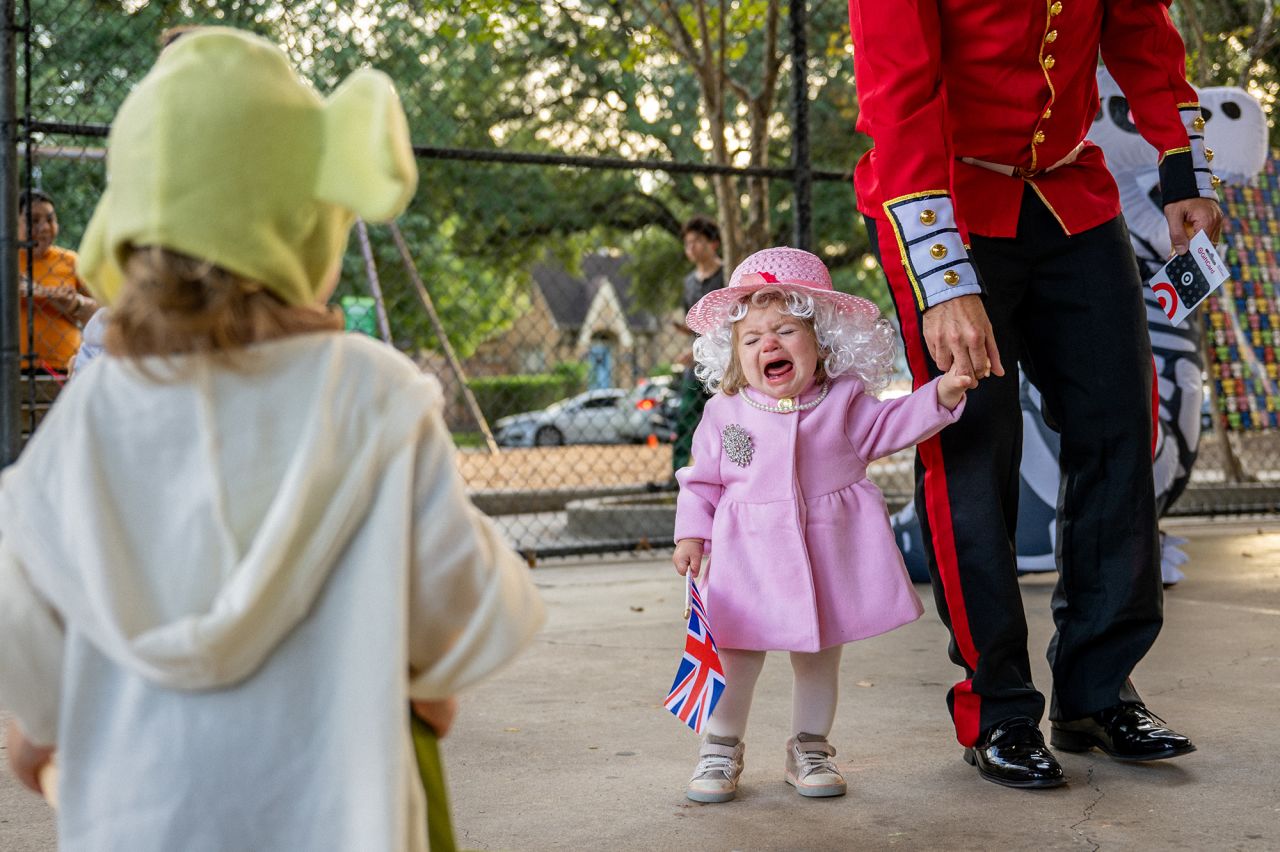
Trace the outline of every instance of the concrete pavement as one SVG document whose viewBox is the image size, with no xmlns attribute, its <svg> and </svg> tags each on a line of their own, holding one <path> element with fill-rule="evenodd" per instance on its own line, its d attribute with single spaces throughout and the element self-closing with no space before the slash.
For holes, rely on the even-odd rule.
<svg viewBox="0 0 1280 852">
<path fill-rule="evenodd" d="M 460 720 L 443 745 L 459 839 L 463 848 L 531 850 L 766 849 L 1260 850 L 1280 848 L 1280 523 L 1182 521 L 1165 527 L 1189 537 L 1187 579 L 1166 595 L 1166 627 L 1134 678 L 1151 708 L 1196 741 L 1200 751 L 1178 760 L 1144 765 L 1118 764 L 1097 753 L 1060 756 L 1071 783 L 1058 791 L 1018 792 L 982 781 L 961 759 L 945 713 L 944 693 L 959 671 L 945 659 L 946 637 L 925 587 L 926 616 L 913 625 L 845 648 L 841 703 L 832 739 L 849 782 L 848 797 L 804 801 L 782 782 L 783 742 L 789 733 L 790 679 L 785 654 L 771 655 L 759 684 L 747 740 L 746 770 L 737 802 L 700 806 L 683 799 L 683 787 L 694 762 L 697 738 L 661 708 L 683 641 L 681 584 L 665 559 L 573 562 L 535 568 L 552 617 L 530 652 L 496 677 L 462 697 Z M 48 810 L 0 773 L 0 850 L 53 849 Z M 1048 605 L 1053 578 L 1033 575 L 1022 581 L 1038 684 L 1049 684 L 1043 652 L 1051 631 Z"/>
</svg>

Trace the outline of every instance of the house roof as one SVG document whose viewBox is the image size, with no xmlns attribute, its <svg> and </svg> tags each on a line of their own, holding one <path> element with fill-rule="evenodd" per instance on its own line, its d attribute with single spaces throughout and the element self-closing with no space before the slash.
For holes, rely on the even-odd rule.
<svg viewBox="0 0 1280 852">
<path fill-rule="evenodd" d="M 532 273 L 534 281 L 541 291 L 557 325 L 565 330 L 577 329 L 583 324 L 590 306 L 606 281 L 611 284 L 626 316 L 629 328 L 634 331 L 652 331 L 658 327 L 657 317 L 636 307 L 631 292 L 631 278 L 623 272 L 628 257 L 598 253 L 584 256 L 581 263 L 582 277 L 573 276 L 558 263 L 548 260 L 533 266 Z"/>
</svg>

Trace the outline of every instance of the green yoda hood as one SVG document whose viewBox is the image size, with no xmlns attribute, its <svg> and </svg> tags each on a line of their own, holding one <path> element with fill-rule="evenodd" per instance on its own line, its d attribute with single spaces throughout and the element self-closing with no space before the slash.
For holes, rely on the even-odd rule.
<svg viewBox="0 0 1280 852">
<path fill-rule="evenodd" d="M 164 50 L 151 70 L 127 97 L 112 125 L 107 154 L 107 187 L 88 226 L 80 250 L 80 274 L 98 298 L 109 305 L 120 293 L 125 258 L 133 247 L 158 246 L 200 258 L 263 285 L 290 304 L 310 304 L 337 272 L 355 216 L 375 221 L 391 219 L 405 209 L 416 188 L 417 174 L 402 106 L 388 76 L 372 70 L 357 70 L 326 100 L 297 75 L 283 52 L 263 38 L 228 28 L 206 28 L 187 34 Z"/>
</svg>

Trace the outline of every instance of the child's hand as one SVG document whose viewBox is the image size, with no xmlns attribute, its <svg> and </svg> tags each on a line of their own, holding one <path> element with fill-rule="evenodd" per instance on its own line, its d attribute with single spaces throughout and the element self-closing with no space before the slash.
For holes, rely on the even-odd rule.
<svg viewBox="0 0 1280 852">
<path fill-rule="evenodd" d="M 10 721 L 7 734 L 7 748 L 10 766 L 17 779 L 25 786 L 37 793 L 44 794 L 40 781 L 41 773 L 52 759 L 55 751 L 54 747 L 44 747 L 36 746 L 27 739 L 16 721 Z"/>
<path fill-rule="evenodd" d="M 942 377 L 937 386 L 938 403 L 949 410 L 954 410 L 964 398 L 966 391 L 977 387 L 979 381 L 972 376 L 960 373 L 958 363 L 954 362 L 951 367 Z"/>
<path fill-rule="evenodd" d="M 457 710 L 457 702 L 456 698 L 451 697 L 443 700 L 421 701 L 412 701 L 413 712 L 433 730 L 437 738 L 443 739 L 448 732 L 456 716 Z"/>
<path fill-rule="evenodd" d="M 704 542 L 700 539 L 682 539 L 677 544 L 673 559 L 677 572 L 683 577 L 690 571 L 695 578 L 699 576 L 704 549 Z"/>
</svg>

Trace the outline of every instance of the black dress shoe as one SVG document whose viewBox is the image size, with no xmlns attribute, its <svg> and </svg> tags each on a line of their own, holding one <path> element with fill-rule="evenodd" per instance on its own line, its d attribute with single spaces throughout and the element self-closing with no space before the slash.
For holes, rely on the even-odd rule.
<svg viewBox="0 0 1280 852">
<path fill-rule="evenodd" d="M 1052 722 L 1051 742 L 1056 749 L 1073 752 L 1081 752 L 1097 747 L 1113 758 L 1123 761 L 1149 761 L 1171 758 L 1195 751 L 1195 747 L 1189 739 L 1167 728 L 1164 721 L 1137 702 L 1124 702 L 1082 719 L 1068 722 Z"/>
<path fill-rule="evenodd" d="M 1046 746 L 1037 724 L 1029 718 L 1014 718 L 994 726 L 977 746 L 965 749 L 964 760 L 977 767 L 981 777 L 998 784 L 1018 788 L 1045 788 L 1061 786 L 1066 782 L 1061 766 Z"/>
</svg>

